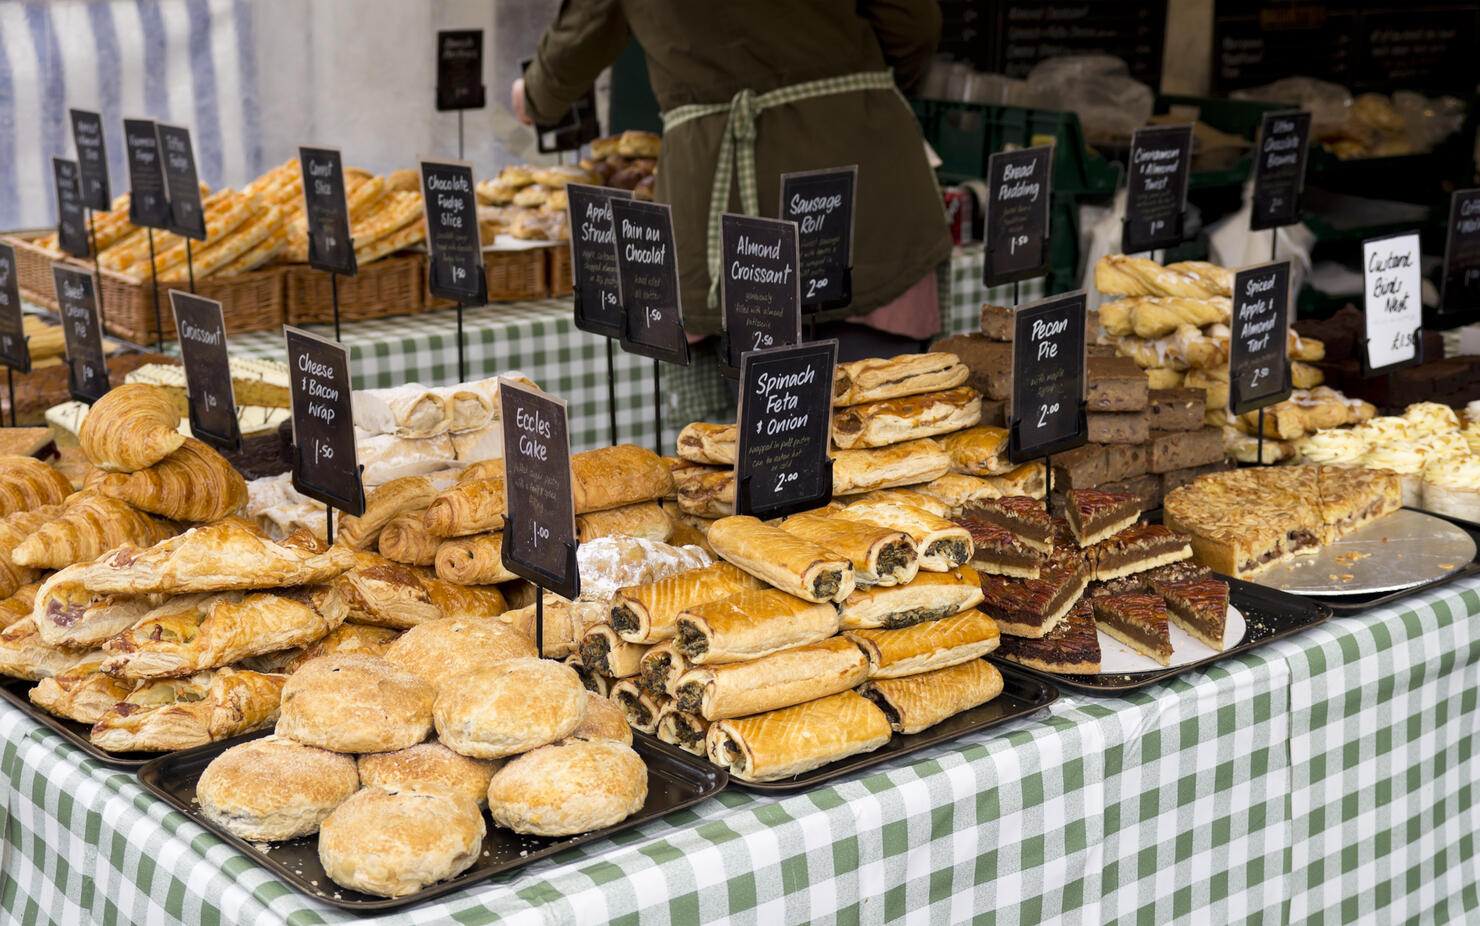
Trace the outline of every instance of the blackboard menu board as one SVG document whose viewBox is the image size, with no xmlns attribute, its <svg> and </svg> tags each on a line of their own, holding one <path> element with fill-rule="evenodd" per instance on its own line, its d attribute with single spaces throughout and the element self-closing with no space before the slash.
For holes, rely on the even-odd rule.
<svg viewBox="0 0 1480 926">
<path fill-rule="evenodd" d="M 126 119 L 124 123 L 125 139 L 130 186 L 129 218 L 131 223 L 141 228 L 168 229 L 171 217 L 170 208 L 155 124 L 149 120 Z"/>
<path fill-rule="evenodd" d="M 156 128 L 163 153 L 163 166 L 169 197 L 171 216 L 171 232 L 197 240 L 206 240 L 207 234 L 200 192 L 200 188 L 189 130 L 181 127 L 158 123 Z"/>
<path fill-rule="evenodd" d="M 1235 273 L 1230 338 L 1230 407 L 1234 414 L 1242 414 L 1285 400 L 1291 393 L 1288 358 L 1288 334 L 1290 314 L 1290 262 L 1285 260 L 1243 269 Z"/>
<path fill-rule="evenodd" d="M 828 451 L 831 433 L 832 382 L 837 360 L 838 341 L 831 339 L 799 345 L 744 353 L 741 362 L 735 496 L 736 513 L 768 519 L 815 508 L 830 500 L 832 493 L 832 471 Z"/>
<path fill-rule="evenodd" d="M 427 229 L 429 287 L 433 295 L 466 305 L 481 305 L 487 302 L 486 280 L 471 163 L 459 161 L 433 161 L 421 158 L 420 162 Z"/>
<path fill-rule="evenodd" d="M 75 257 L 86 258 L 91 254 L 86 218 L 80 195 L 78 167 L 75 161 L 53 157 L 52 161 L 58 212 L 57 224 L 58 246 L 62 251 Z"/>
<path fill-rule="evenodd" d="M 309 239 L 308 262 L 312 268 L 349 276 L 355 275 L 357 270 L 354 245 L 351 235 L 349 213 L 340 150 L 299 146 L 299 155 Z"/>
<path fill-rule="evenodd" d="M 240 452 L 242 444 L 228 355 L 228 345 L 221 303 L 172 288 L 169 292 L 186 376 L 189 419 L 192 435 L 224 452 Z"/>
<path fill-rule="evenodd" d="M 781 174 L 781 201 L 778 214 L 782 220 L 795 222 L 799 228 L 801 302 L 805 310 L 816 311 L 849 305 L 852 301 L 851 278 L 857 175 L 857 165 L 844 167 Z"/>
<path fill-rule="evenodd" d="M 1364 370 L 1368 375 L 1388 372 L 1420 362 L 1418 334 L 1422 321 L 1420 251 L 1420 239 L 1418 233 L 1404 233 L 1363 241 L 1365 343 Z"/>
<path fill-rule="evenodd" d="M 364 513 L 365 501 L 355 437 L 348 351 L 339 343 L 287 325 L 284 329 L 290 373 L 290 398 L 295 453 L 292 480 L 294 487 L 303 494 L 355 517 Z"/>
<path fill-rule="evenodd" d="M 483 108 L 486 103 L 486 89 L 483 83 L 483 30 L 444 30 L 437 33 L 437 76 L 436 107 L 439 112 Z"/>
<path fill-rule="evenodd" d="M 97 307 L 96 279 L 91 273 L 54 262 L 52 266 L 56 296 L 62 323 L 69 373 L 69 393 L 74 400 L 91 404 L 107 393 L 110 387 Z"/>
<path fill-rule="evenodd" d="M 81 199 L 84 206 L 95 211 L 109 211 L 111 207 L 111 198 L 105 142 L 101 117 L 97 112 L 72 109 L 70 113 L 79 170 Z"/>
<path fill-rule="evenodd" d="M 1453 193 L 1447 233 L 1442 294 L 1440 313 L 1445 315 L 1480 310 L 1480 188 Z"/>
<path fill-rule="evenodd" d="M 18 286 L 17 266 L 14 248 L 8 244 L 0 243 L 0 362 L 18 372 L 25 374 L 30 372 L 31 360 L 23 320 L 21 299 Z"/>
<path fill-rule="evenodd" d="M 499 395 L 505 452 L 505 483 L 508 487 L 502 561 L 508 570 L 570 600 L 579 596 L 580 582 L 577 560 L 566 402 L 506 379 L 500 379 Z"/>
<path fill-rule="evenodd" d="M 1127 178 L 1127 204 L 1122 236 L 1122 252 L 1132 254 L 1181 244 L 1192 139 L 1192 124 L 1138 128 L 1133 134 Z"/>
<path fill-rule="evenodd" d="M 1160 85 L 1167 7 L 1165 0 L 941 0 L 943 26 L 939 49 L 957 60 L 969 61 L 979 70 L 1023 78 L 1042 60 L 1068 55 L 1109 54 L 1125 61 L 1133 77 L 1155 88 Z"/>
<path fill-rule="evenodd" d="M 732 378 L 738 378 L 742 353 L 799 343 L 801 339 L 798 230 L 796 223 L 727 213 L 721 216 L 721 300 L 725 350 L 721 357 L 721 370 Z"/>
<path fill-rule="evenodd" d="M 1306 110 L 1265 113 L 1262 118 L 1256 159 L 1251 217 L 1251 229 L 1258 230 L 1280 227 L 1294 224 L 1300 220 L 1301 193 L 1303 189 L 1308 145 L 1312 116 Z"/>
<path fill-rule="evenodd" d="M 579 329 L 611 338 L 620 338 L 624 332 L 617 273 L 614 230 L 610 202 L 613 198 L 630 199 L 632 194 L 625 190 L 569 183 L 566 188 L 572 257 L 575 324 Z"/>
<path fill-rule="evenodd" d="M 682 365 L 689 364 L 689 349 L 683 323 L 671 212 L 668 205 L 627 200 L 611 200 L 619 291 L 624 317 L 623 348 L 629 352 Z"/>
<path fill-rule="evenodd" d="M 1087 302 L 1083 290 L 1025 305 L 1015 311 L 1009 456 L 1014 464 L 1079 447 L 1087 441 L 1086 403 L 1086 334 Z"/>
<path fill-rule="evenodd" d="M 984 225 L 984 282 L 990 287 L 1045 275 L 1049 272 L 1048 257 L 1048 238 L 1053 149 L 1050 145 L 995 153 L 989 157 L 987 182 L 988 192 Z"/>
</svg>

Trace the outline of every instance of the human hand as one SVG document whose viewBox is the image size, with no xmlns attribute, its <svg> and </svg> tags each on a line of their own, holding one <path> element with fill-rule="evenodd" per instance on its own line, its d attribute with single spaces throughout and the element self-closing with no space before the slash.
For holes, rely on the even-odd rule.
<svg viewBox="0 0 1480 926">
<path fill-rule="evenodd" d="M 520 123 L 532 127 L 532 120 L 528 115 L 526 111 L 525 80 L 521 77 L 515 80 L 511 88 L 511 104 L 513 112 Z"/>
</svg>

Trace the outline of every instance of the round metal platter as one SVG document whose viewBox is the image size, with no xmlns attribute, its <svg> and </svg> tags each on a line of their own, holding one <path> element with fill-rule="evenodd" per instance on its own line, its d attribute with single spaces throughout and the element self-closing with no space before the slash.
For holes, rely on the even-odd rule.
<svg viewBox="0 0 1480 926">
<path fill-rule="evenodd" d="M 1390 592 L 1420 586 L 1442 578 L 1470 563 L 1476 557 L 1476 543 L 1467 532 L 1447 521 L 1419 511 L 1402 508 L 1321 549 L 1318 553 L 1275 566 L 1249 580 L 1280 590 L 1303 595 L 1336 596 Z"/>
</svg>

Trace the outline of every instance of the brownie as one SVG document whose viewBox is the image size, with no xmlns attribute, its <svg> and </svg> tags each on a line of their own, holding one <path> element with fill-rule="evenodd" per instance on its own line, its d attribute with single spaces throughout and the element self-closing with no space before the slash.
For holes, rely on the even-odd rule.
<svg viewBox="0 0 1480 926">
<path fill-rule="evenodd" d="M 1140 411 L 1147 408 L 1149 391 L 1146 374 L 1130 359 L 1125 357 L 1090 355 L 1087 360 L 1087 407 L 1089 411 Z"/>
<path fill-rule="evenodd" d="M 1148 474 L 1127 479 L 1102 483 L 1098 488 L 1108 492 L 1118 492 L 1134 494 L 1141 498 L 1143 512 L 1160 506 L 1163 498 L 1158 477 Z"/>
<path fill-rule="evenodd" d="M 1111 482 L 1124 480 L 1143 475 L 1147 472 L 1148 455 L 1146 443 L 1131 444 L 1112 443 L 1104 445 L 1106 461 L 1106 480 Z"/>
<path fill-rule="evenodd" d="M 1150 437 L 1150 413 L 1144 409 L 1140 411 L 1122 412 L 1096 412 L 1092 411 L 1087 413 L 1087 434 L 1090 441 L 1103 444 L 1145 444 Z"/>
<path fill-rule="evenodd" d="M 970 373 L 967 383 L 991 400 L 1003 400 L 1009 398 L 1011 387 L 1012 355 L 1012 344 L 990 340 L 980 332 L 951 336 L 935 342 L 930 350 L 955 353 L 969 369 Z"/>
<path fill-rule="evenodd" d="M 1004 342 L 1013 342 L 1015 325 L 1013 308 L 983 303 L 981 310 L 981 331 L 988 339 Z"/>
<path fill-rule="evenodd" d="M 1039 639 L 1002 635 L 995 655 L 1039 670 L 1069 674 L 1094 674 L 1100 671 L 1101 652 L 1091 604 L 1081 598 L 1049 633 Z"/>
<path fill-rule="evenodd" d="M 1190 388 L 1152 390 L 1149 394 L 1151 427 L 1158 430 L 1176 431 L 1181 430 L 1194 430 L 1203 427 L 1206 407 L 1205 400 L 1205 390 Z"/>
<path fill-rule="evenodd" d="M 226 452 L 222 455 L 236 470 L 249 480 L 286 473 L 292 468 L 290 449 L 286 453 L 278 431 L 244 438 L 242 452 Z"/>
<path fill-rule="evenodd" d="M 1163 497 L 1178 488 L 1190 484 L 1200 476 L 1218 472 L 1228 471 L 1235 468 L 1235 463 L 1231 460 L 1225 458 L 1215 462 L 1199 466 L 1174 470 L 1160 475 L 1161 485 L 1161 490 Z"/>
<path fill-rule="evenodd" d="M 1224 439 L 1221 427 L 1207 427 L 1192 431 L 1152 431 L 1148 460 L 1148 470 L 1153 473 L 1163 473 L 1213 463 L 1224 458 Z"/>
<path fill-rule="evenodd" d="M 1073 450 L 1053 455 L 1051 459 L 1053 469 L 1052 478 L 1054 488 L 1063 491 L 1078 488 L 1093 488 L 1106 480 L 1106 455 L 1103 447 L 1093 444 L 1087 444 Z"/>
</svg>

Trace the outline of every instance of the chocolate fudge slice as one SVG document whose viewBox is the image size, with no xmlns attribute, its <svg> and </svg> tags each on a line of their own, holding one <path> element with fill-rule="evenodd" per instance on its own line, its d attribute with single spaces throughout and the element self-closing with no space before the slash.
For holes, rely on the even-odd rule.
<svg viewBox="0 0 1480 926">
<path fill-rule="evenodd" d="M 1081 598 L 1051 632 L 1038 639 L 1003 635 L 1000 640 L 996 655 L 1028 667 L 1046 671 L 1067 674 L 1095 674 L 1101 671 L 1101 652 L 1091 603 Z"/>
<path fill-rule="evenodd" d="M 1216 650 L 1224 649 L 1230 588 L 1226 582 L 1214 578 L 1189 581 L 1164 581 L 1151 583 L 1154 592 L 1161 595 L 1167 607 L 1170 618 L 1192 636 Z"/>
<path fill-rule="evenodd" d="M 1035 579 L 1039 578 L 1046 558 L 1044 554 L 1024 543 L 1010 531 L 976 517 L 964 516 L 952 519 L 953 523 L 966 529 L 971 535 L 974 550 L 971 566 L 980 573 Z"/>
<path fill-rule="evenodd" d="M 1104 444 L 1106 480 L 1110 482 L 1118 482 L 1147 474 L 1148 453 L 1145 443 L 1132 444 L 1118 443 Z"/>
<path fill-rule="evenodd" d="M 1147 408 L 1149 397 L 1149 388 L 1146 374 L 1130 358 L 1091 354 L 1087 359 L 1087 410 L 1092 411 L 1139 411 Z"/>
<path fill-rule="evenodd" d="M 1093 488 L 1106 480 L 1106 457 L 1104 448 L 1094 444 L 1086 444 L 1072 450 L 1051 456 L 1054 489 L 1062 490 L 1079 488 Z"/>
<path fill-rule="evenodd" d="M 1112 493 L 1091 489 L 1072 489 L 1066 495 L 1066 519 L 1079 547 L 1088 547 L 1110 538 L 1136 523 L 1142 511 L 1139 497 L 1128 493 Z"/>
<path fill-rule="evenodd" d="M 955 353 L 971 372 L 966 383 L 992 400 L 1005 400 L 1009 398 L 1011 389 L 1012 344 L 994 341 L 979 333 L 949 336 L 934 343 L 931 351 Z"/>
<path fill-rule="evenodd" d="M 1010 532 L 1024 544 L 1044 554 L 1053 553 L 1053 524 L 1041 500 L 1023 496 L 1008 496 L 1002 498 L 983 501 L 966 510 L 966 515 Z"/>
<path fill-rule="evenodd" d="M 1172 653 L 1166 607 L 1162 597 L 1143 594 L 1115 596 L 1091 599 L 1096 626 L 1113 638 L 1166 666 L 1170 665 Z"/>
<path fill-rule="evenodd" d="M 1207 427 L 1191 431 L 1152 431 L 1148 468 L 1150 472 L 1160 473 L 1213 463 L 1225 457 L 1222 428 Z"/>
<path fill-rule="evenodd" d="M 1082 595 L 1088 576 L 1084 562 L 1076 555 L 1057 550 L 1050 558 L 1038 579 L 1013 579 L 992 575 L 981 576 L 984 600 L 977 608 L 995 619 L 1002 634 L 1036 638 L 1041 638 L 1052 631 Z"/>
<path fill-rule="evenodd" d="M 1121 577 L 1191 558 L 1192 550 L 1188 536 L 1161 525 L 1135 524 L 1112 537 L 1085 549 L 1084 553 L 1094 579 L 1102 581 Z"/>
<path fill-rule="evenodd" d="M 1194 430 L 1203 427 L 1206 409 L 1205 390 L 1193 388 L 1178 388 L 1161 390 L 1151 390 L 1149 394 L 1150 412 L 1150 427 L 1159 430 L 1171 431 Z"/>
<path fill-rule="evenodd" d="M 1013 342 L 1015 330 L 1014 311 L 1013 307 L 999 306 L 983 303 L 980 314 L 982 334 L 989 339 L 1002 342 Z"/>
</svg>

